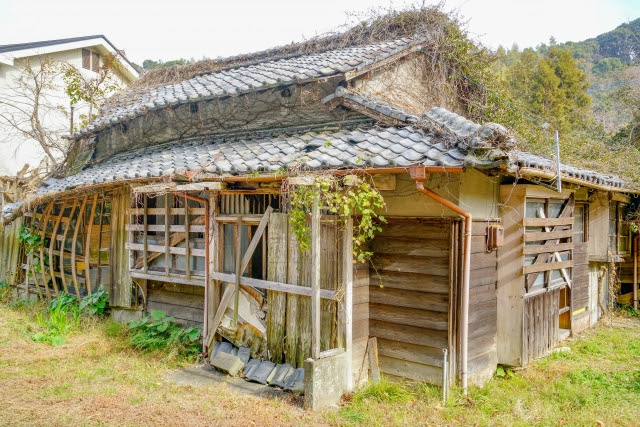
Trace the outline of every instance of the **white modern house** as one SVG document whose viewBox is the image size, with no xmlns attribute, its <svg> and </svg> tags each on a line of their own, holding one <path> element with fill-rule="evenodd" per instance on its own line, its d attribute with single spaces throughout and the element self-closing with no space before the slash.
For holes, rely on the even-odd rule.
<svg viewBox="0 0 640 427">
<path fill-rule="evenodd" d="M 121 50 L 117 49 L 103 34 L 71 38 L 5 45 L 0 45 L 0 177 L 13 177 L 20 171 L 47 165 L 42 163 L 49 158 L 42 145 L 27 132 L 41 127 L 50 137 L 53 145 L 57 144 L 64 145 L 74 123 L 78 124 L 82 115 L 88 112 L 88 103 L 79 101 L 71 109 L 71 100 L 66 91 L 67 84 L 63 77 L 65 67 L 70 65 L 79 71 L 81 76 L 87 80 L 97 78 L 106 58 L 113 55 L 120 65 L 109 86 L 111 91 L 118 87 L 126 87 L 140 75 Z M 53 156 L 61 156 L 66 147 L 53 150 Z M 37 97 L 40 104 L 36 113 L 34 101 Z"/>
</svg>

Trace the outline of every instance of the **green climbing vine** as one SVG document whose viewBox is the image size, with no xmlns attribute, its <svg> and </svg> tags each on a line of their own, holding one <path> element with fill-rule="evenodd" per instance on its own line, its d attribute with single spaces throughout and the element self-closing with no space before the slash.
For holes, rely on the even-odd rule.
<svg viewBox="0 0 640 427">
<path fill-rule="evenodd" d="M 40 273 L 41 267 L 39 253 L 41 246 L 45 243 L 40 235 L 34 232 L 32 228 L 26 225 L 22 225 L 18 231 L 18 240 L 24 248 L 26 256 L 33 256 L 32 265 L 36 272 Z M 45 265 L 49 265 L 49 258 L 45 255 L 44 261 Z M 32 273 L 28 273 L 30 277 Z"/>
<path fill-rule="evenodd" d="M 307 216 L 317 198 L 321 208 L 330 213 L 335 214 L 342 218 L 353 216 L 357 218 L 357 226 L 354 230 L 353 241 L 353 253 L 357 260 L 363 262 L 372 256 L 372 252 L 368 251 L 366 243 L 374 237 L 375 232 L 381 231 L 380 223 L 386 223 L 386 218 L 378 213 L 385 207 L 383 198 L 376 188 L 365 178 L 350 176 L 341 179 L 333 176 L 316 176 L 311 185 L 299 185 L 290 190 L 290 224 L 302 250 L 310 249 L 311 231 L 307 221 Z"/>
</svg>

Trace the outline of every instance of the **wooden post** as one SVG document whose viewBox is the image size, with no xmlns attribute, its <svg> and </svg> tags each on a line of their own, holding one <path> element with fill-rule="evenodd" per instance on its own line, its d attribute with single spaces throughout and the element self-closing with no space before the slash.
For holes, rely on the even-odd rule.
<svg viewBox="0 0 640 427">
<path fill-rule="evenodd" d="M 45 209 L 41 217 L 39 226 L 42 225 L 41 234 L 41 244 L 39 249 L 40 255 L 40 271 L 46 296 L 48 300 L 52 297 L 51 296 L 48 286 L 46 275 L 46 270 L 44 260 L 44 244 L 49 217 L 54 205 L 53 202 L 50 202 Z"/>
<path fill-rule="evenodd" d="M 69 293 L 69 289 L 66 282 L 66 278 L 64 268 L 64 262 L 65 244 L 70 226 L 71 222 L 78 204 L 78 201 L 76 197 L 71 208 L 69 216 L 66 223 L 60 244 L 60 251 L 59 255 L 60 267 L 61 280 L 64 288 L 64 292 Z"/>
<path fill-rule="evenodd" d="M 374 382 L 379 382 L 381 377 L 378 357 L 377 338 L 373 337 L 368 340 L 368 349 L 369 367 L 371 371 L 371 380 Z"/>
<path fill-rule="evenodd" d="M 209 213 L 204 213 L 209 215 L 211 219 L 208 238 L 209 238 L 209 273 L 220 271 L 220 259 L 219 252 L 221 246 L 220 233 L 220 227 L 217 221 L 217 215 L 219 211 L 219 193 L 215 192 L 209 192 Z M 211 348 L 210 343 L 212 342 L 216 331 L 213 326 L 214 316 L 219 308 L 222 295 L 221 288 L 221 282 L 217 280 L 209 280 L 210 291 L 208 295 L 209 299 L 208 312 L 208 331 L 205 331 L 207 347 L 210 352 Z"/>
<path fill-rule="evenodd" d="M 352 321 L 353 299 L 353 219 L 350 215 L 346 220 L 345 229 L 343 235 L 343 248 L 342 253 L 343 257 L 342 278 L 344 292 L 343 305 L 341 312 L 343 320 L 342 321 L 344 329 L 345 349 L 347 364 L 346 374 L 347 376 L 347 390 L 353 390 L 352 359 Z"/>
<path fill-rule="evenodd" d="M 147 231 L 148 225 L 148 197 L 146 193 L 143 196 L 143 255 L 142 253 L 143 259 L 143 272 L 147 274 L 148 268 L 148 229 Z M 165 236 L 165 241 L 169 239 Z"/>
<path fill-rule="evenodd" d="M 184 199 L 185 213 L 184 221 L 185 231 L 185 273 L 188 280 L 191 276 L 190 265 L 190 236 L 189 205 L 189 201 L 185 195 Z M 209 238 L 209 236 L 205 236 L 205 238 Z M 209 215 L 206 212 L 205 215 Z"/>
<path fill-rule="evenodd" d="M 76 223 L 74 229 L 71 252 L 71 258 L 72 278 L 76 295 L 79 301 L 81 298 L 81 294 L 79 288 L 77 276 L 76 253 L 78 234 L 84 218 L 85 213 L 85 209 L 88 198 L 86 195 L 83 199 L 80 209 L 78 213 Z"/>
<path fill-rule="evenodd" d="M 99 224 L 98 238 L 97 253 L 97 260 L 96 289 L 98 289 L 101 283 L 101 263 L 102 243 L 103 223 L 105 204 L 105 197 L 104 192 L 101 196 L 101 204 Z"/>
<path fill-rule="evenodd" d="M 311 248 L 312 264 L 312 281 L 311 285 L 312 291 L 311 303 L 312 307 L 312 359 L 319 359 L 320 355 L 320 330 L 321 316 L 320 283 L 320 244 L 321 240 L 320 231 L 320 215 L 319 200 L 316 198 L 313 203 L 312 212 Z"/>
<path fill-rule="evenodd" d="M 164 209 L 165 213 L 164 218 L 165 216 L 165 274 L 169 277 L 170 259 L 170 237 L 169 230 L 170 232 L 169 223 L 170 210 L 169 207 L 169 194 L 165 194 L 165 205 Z"/>
<path fill-rule="evenodd" d="M 86 241 L 85 248 L 85 285 L 88 295 L 91 295 L 90 265 L 90 254 L 91 234 L 96 210 L 98 201 L 98 194 L 96 193 L 93 199 L 89 219 L 88 218 Z"/>
<path fill-rule="evenodd" d="M 269 281 L 283 282 L 287 282 L 288 219 L 288 215 L 279 213 L 270 215 L 269 223 L 268 246 L 268 269 L 267 276 Z M 267 345 L 272 361 L 276 363 L 283 363 L 284 344 L 285 336 L 285 322 L 287 307 L 287 297 L 286 293 L 277 291 L 267 291 Z"/>
<path fill-rule="evenodd" d="M 242 275 L 241 266 L 242 258 L 241 260 L 242 253 L 241 248 L 242 216 L 238 216 L 237 219 L 234 245 L 235 251 L 235 293 L 233 319 L 232 327 L 237 328 L 237 323 L 239 303 L 239 293 L 240 279 Z"/>
<path fill-rule="evenodd" d="M 56 294 L 59 294 L 59 290 L 56 279 L 55 275 L 55 271 L 53 259 L 53 253 L 55 246 L 55 242 L 57 242 L 57 235 L 62 216 L 66 207 L 66 203 L 62 202 L 60 206 L 60 211 L 56 219 L 56 221 L 52 230 L 49 247 L 49 267 L 52 283 Z"/>
</svg>

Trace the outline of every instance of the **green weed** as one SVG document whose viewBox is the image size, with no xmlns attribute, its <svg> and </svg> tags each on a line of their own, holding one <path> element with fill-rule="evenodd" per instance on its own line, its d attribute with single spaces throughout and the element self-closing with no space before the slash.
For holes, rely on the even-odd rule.
<svg viewBox="0 0 640 427">
<path fill-rule="evenodd" d="M 409 402 L 414 399 L 413 395 L 403 384 L 391 382 L 383 378 L 377 383 L 371 383 L 361 390 L 356 393 L 353 398 L 353 402 L 357 404 L 367 400 L 382 403 L 404 403 Z"/>
<path fill-rule="evenodd" d="M 200 349 L 199 342 L 202 336 L 201 331 L 195 328 L 182 329 L 175 321 L 173 317 L 167 316 L 163 311 L 153 311 L 149 316 L 145 316 L 139 320 L 134 320 L 129 323 L 129 330 L 131 334 L 129 341 L 131 346 L 137 349 L 148 351 L 163 349 L 170 347 L 175 348 L 180 354 L 187 355 L 198 355 Z"/>
<path fill-rule="evenodd" d="M 108 305 L 108 293 L 101 284 L 98 290 L 87 296 L 81 301 L 79 307 L 81 311 L 89 312 L 90 314 L 100 316 L 104 315 L 107 309 Z"/>
<path fill-rule="evenodd" d="M 36 321 L 42 331 L 33 334 L 32 339 L 37 342 L 45 342 L 55 347 L 62 345 L 66 342 L 66 336 L 78 327 L 80 319 L 80 310 L 75 297 L 67 294 L 63 293 L 51 301 L 48 311 L 40 311 L 36 313 Z"/>
</svg>

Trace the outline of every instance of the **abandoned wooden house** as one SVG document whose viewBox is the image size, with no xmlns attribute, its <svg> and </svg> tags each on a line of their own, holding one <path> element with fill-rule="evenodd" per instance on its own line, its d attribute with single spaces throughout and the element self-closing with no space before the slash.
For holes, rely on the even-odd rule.
<svg viewBox="0 0 640 427">
<path fill-rule="evenodd" d="M 309 54 L 275 56 L 263 53 L 162 87 L 132 89 L 110 102 L 96 121 L 76 134 L 65 175 L 47 180 L 37 192 L 3 208 L 4 221 L 27 225 L 44 240 L 34 269 L 34 258 L 17 256 L 18 247 L 3 241 L 1 274 L 23 294 L 49 298 L 62 291 L 84 296 L 105 283 L 114 315 L 124 318 L 160 309 L 187 325 L 202 325 L 204 353 L 219 339 L 251 348 L 252 356 L 298 367 L 307 359 L 342 358 L 339 375 L 350 390 L 369 377 L 368 339 L 376 337 L 379 367 L 384 375 L 436 383 L 480 384 L 492 376 L 498 363 L 519 367 L 549 352 L 563 337 L 591 326 L 605 310 L 608 272 L 617 263 L 630 262 L 630 235 L 623 216 L 633 191 L 618 178 L 564 165 L 517 149 L 509 131 L 498 124 L 477 124 L 442 108 L 425 79 L 424 39 L 405 39 Z M 361 212 L 339 216 L 316 201 L 308 216 L 311 232 L 310 251 L 301 248 L 291 220 L 292 192 L 303 185 L 312 185 L 317 177 L 329 177 L 348 190 L 351 181 L 372 184 L 384 200 L 380 230 L 368 243 L 372 255 L 366 263 L 354 259 L 353 234 L 358 232 Z M 554 189 L 559 176 L 563 189 Z"/>
</svg>

